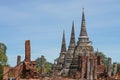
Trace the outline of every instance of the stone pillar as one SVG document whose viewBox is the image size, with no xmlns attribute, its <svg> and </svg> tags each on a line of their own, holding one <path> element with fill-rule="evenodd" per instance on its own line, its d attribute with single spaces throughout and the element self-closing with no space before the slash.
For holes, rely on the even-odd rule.
<svg viewBox="0 0 120 80">
<path fill-rule="evenodd" d="M 82 64 L 82 56 L 79 56 L 78 61 L 78 69 L 81 70 Z"/>
<path fill-rule="evenodd" d="M 41 74 L 45 74 L 45 64 L 46 60 L 43 55 L 42 57 L 41 55 L 40 61 L 41 59 L 41 72 L 40 70 Z"/>
<path fill-rule="evenodd" d="M 90 76 L 89 77 L 90 73 L 89 75 L 90 71 L 90 65 L 89 58 L 88 56 L 86 62 L 87 60 L 86 64 L 87 62 L 86 67 L 87 68 L 86 71 L 87 71 L 86 74 L 86 79 L 89 80 Z"/>
<path fill-rule="evenodd" d="M 101 65 L 102 63 L 102 58 L 99 54 L 97 57 L 97 65 Z"/>
<path fill-rule="evenodd" d="M 21 61 L 21 56 L 17 56 L 17 65 L 19 65 Z"/>
<path fill-rule="evenodd" d="M 110 56 L 108 59 L 107 72 L 107 76 L 110 77 L 112 72 L 111 60 Z"/>
<path fill-rule="evenodd" d="M 114 63 L 113 66 L 113 76 L 116 75 L 117 71 L 117 63 Z"/>
<path fill-rule="evenodd" d="M 31 61 L 30 57 L 31 58 L 30 45 L 30 40 L 26 40 L 25 45 L 25 61 L 30 62 Z"/>
<path fill-rule="evenodd" d="M 85 79 L 84 78 L 84 72 L 85 74 L 84 69 L 84 56 L 82 56 L 81 63 L 81 80 Z"/>
<path fill-rule="evenodd" d="M 93 62 L 91 61 L 93 61 L 91 57 L 90 60 L 90 80 L 93 80 Z"/>
<path fill-rule="evenodd" d="M 95 58 L 94 61 L 94 80 L 97 80 L 97 58 Z"/>
</svg>

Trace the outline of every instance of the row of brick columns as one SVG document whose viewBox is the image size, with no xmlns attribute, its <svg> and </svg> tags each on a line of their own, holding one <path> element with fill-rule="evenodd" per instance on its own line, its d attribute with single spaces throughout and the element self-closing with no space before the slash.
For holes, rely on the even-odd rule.
<svg viewBox="0 0 120 80">
<path fill-rule="evenodd" d="M 107 69 L 107 75 L 108 77 L 112 76 L 112 63 L 111 62 L 112 60 L 109 56 L 108 60 Z M 117 63 L 113 63 L 113 76 L 115 76 L 117 72 Z"/>
<path fill-rule="evenodd" d="M 80 64 L 81 78 L 83 80 L 84 80 L 84 79 L 86 75 L 86 79 L 89 80 L 96 80 L 97 78 L 97 58 L 93 58 L 92 56 L 92 58 L 88 56 L 80 56 L 80 61 L 81 59 Z M 86 66 L 85 64 L 86 62 Z M 86 59 L 86 60 L 85 61 L 85 59 Z M 93 61 L 93 59 L 94 59 L 94 60 Z M 87 69 L 85 69 L 85 68 L 86 68 Z M 85 71 L 86 70 L 86 73 Z"/>
</svg>

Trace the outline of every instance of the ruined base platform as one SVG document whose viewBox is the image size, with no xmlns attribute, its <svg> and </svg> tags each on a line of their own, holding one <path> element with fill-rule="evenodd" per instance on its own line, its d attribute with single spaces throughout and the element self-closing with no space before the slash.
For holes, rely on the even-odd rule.
<svg viewBox="0 0 120 80">
<path fill-rule="evenodd" d="M 21 80 L 41 80 L 39 79 L 18 79 Z"/>
</svg>

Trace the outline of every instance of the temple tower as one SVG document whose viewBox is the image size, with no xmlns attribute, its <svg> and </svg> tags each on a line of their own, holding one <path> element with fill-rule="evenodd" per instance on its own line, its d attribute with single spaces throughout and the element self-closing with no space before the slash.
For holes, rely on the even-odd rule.
<svg viewBox="0 0 120 80">
<path fill-rule="evenodd" d="M 82 14 L 81 28 L 80 33 L 77 44 L 74 55 L 74 57 L 78 57 L 80 55 L 90 55 L 88 56 L 93 55 L 94 51 L 91 43 L 89 40 L 89 38 L 87 34 L 86 25 L 85 21 L 84 8 Z"/>
<path fill-rule="evenodd" d="M 81 29 L 79 37 L 79 42 L 89 42 L 89 38 L 87 34 L 86 26 L 85 19 L 84 10 L 83 8 L 82 16 Z"/>
<path fill-rule="evenodd" d="M 73 55 L 76 44 L 75 39 L 74 26 L 74 20 L 72 23 L 72 28 L 71 32 L 70 43 L 69 43 L 67 55 L 70 55 L 68 56 L 73 58 Z"/>
<path fill-rule="evenodd" d="M 84 9 L 83 10 L 82 15 L 81 28 L 80 33 L 77 44 L 74 51 L 73 55 L 73 59 L 71 64 L 70 67 L 70 75 L 71 75 L 77 72 L 79 68 L 80 72 L 84 72 L 85 73 L 87 68 L 88 71 L 90 71 L 86 73 L 89 74 L 90 72 L 91 71 L 92 71 L 94 64 L 93 66 L 93 61 L 95 60 L 92 60 L 94 55 L 94 50 L 92 45 L 90 41 L 89 42 L 89 38 L 87 32 L 85 20 Z M 78 62 L 81 62 L 79 60 L 79 56 L 86 57 L 87 55 L 88 59 L 90 56 L 90 59 L 87 60 L 85 57 L 84 60 L 81 60 L 85 62 L 84 66 L 80 66 L 79 67 Z M 85 76 L 88 78 L 90 78 L 90 76 L 88 75 Z M 86 75 L 82 73 L 82 77 Z M 91 76 L 94 76 L 92 74 L 94 73 L 91 72 Z"/>
<path fill-rule="evenodd" d="M 66 54 L 65 58 L 64 71 L 64 76 L 68 76 L 69 72 L 69 69 L 72 62 L 74 50 L 76 45 L 75 39 L 74 26 L 74 20 L 72 23 L 72 27 L 70 40 L 67 53 Z"/>
<path fill-rule="evenodd" d="M 57 64 L 59 64 L 63 65 L 64 64 L 64 60 L 66 53 L 66 45 L 65 36 L 65 32 L 63 30 L 63 35 L 61 48 L 60 56 L 59 56 Z"/>
</svg>

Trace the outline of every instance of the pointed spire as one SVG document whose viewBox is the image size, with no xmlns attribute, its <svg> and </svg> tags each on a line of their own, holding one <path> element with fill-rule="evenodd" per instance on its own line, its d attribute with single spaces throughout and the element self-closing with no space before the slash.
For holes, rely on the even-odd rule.
<svg viewBox="0 0 120 80">
<path fill-rule="evenodd" d="M 65 32 L 63 30 L 63 35 L 61 48 L 61 53 L 64 52 L 66 52 L 66 47 L 65 36 Z"/>
<path fill-rule="evenodd" d="M 89 39 L 88 35 L 87 34 L 86 25 L 85 20 L 84 9 L 83 7 L 82 16 L 81 29 L 79 37 L 79 41 L 77 42 L 90 42 Z"/>
<path fill-rule="evenodd" d="M 83 9 L 82 14 L 82 18 L 81 29 L 80 36 L 88 36 L 87 33 L 85 21 L 84 8 Z"/>
<path fill-rule="evenodd" d="M 72 25 L 71 36 L 69 46 L 69 50 L 71 48 L 75 48 L 76 44 L 75 42 L 75 38 L 74 27 L 74 22 L 73 20 Z"/>
</svg>

